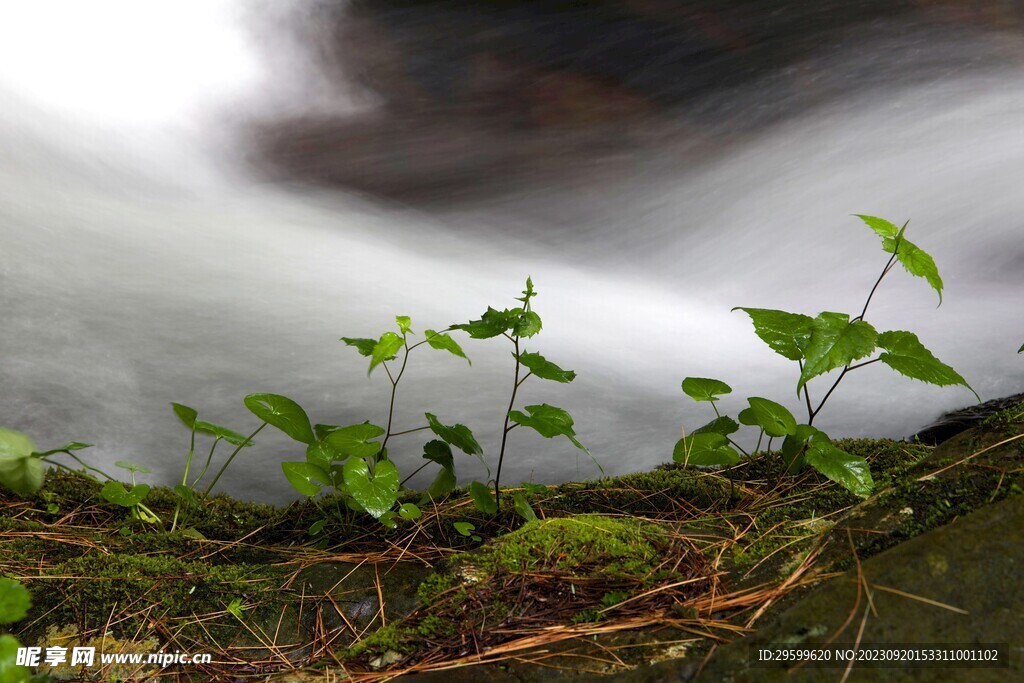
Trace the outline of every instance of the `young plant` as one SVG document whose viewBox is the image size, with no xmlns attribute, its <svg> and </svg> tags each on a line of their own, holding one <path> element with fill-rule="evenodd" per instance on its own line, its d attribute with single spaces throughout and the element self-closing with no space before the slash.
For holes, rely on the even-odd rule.
<svg viewBox="0 0 1024 683">
<path fill-rule="evenodd" d="M 533 287 L 532 279 L 528 277 L 522 297 L 515 299 L 523 305 L 501 311 L 488 307 L 479 320 L 453 325 L 449 328 L 464 331 L 473 339 L 487 339 L 502 336 L 512 344 L 514 364 L 513 383 L 508 408 L 505 413 L 498 463 L 494 481 L 494 496 L 492 501 L 487 486 L 478 482 L 471 483 L 470 491 L 479 510 L 491 514 L 500 508 L 500 479 L 509 433 L 518 426 L 529 427 L 545 438 L 564 436 L 585 453 L 590 454 L 577 438 L 572 417 L 563 409 L 546 404 L 525 406 L 525 413 L 514 409 L 520 387 L 531 377 L 562 383 L 572 383 L 577 373 L 563 369 L 538 353 L 525 350 L 524 344 L 542 330 L 542 319 L 532 308 L 532 301 L 537 294 Z"/>
<path fill-rule="evenodd" d="M 9 624 L 17 622 L 25 618 L 31 605 L 31 597 L 27 589 L 17 581 L 7 578 L 0 578 L 0 624 Z M 18 651 L 22 644 L 11 634 L 0 634 L 0 680 L 4 683 L 20 683 L 29 681 L 31 677 L 30 669 L 18 663 Z"/>
<path fill-rule="evenodd" d="M 483 452 L 470 430 L 462 424 L 444 425 L 433 413 L 425 413 L 426 425 L 398 430 L 393 426 L 398 387 L 407 367 L 410 353 L 423 345 L 447 352 L 469 361 L 459 345 L 444 331 L 425 330 L 425 339 L 415 343 L 409 341 L 414 334 L 409 316 L 396 316 L 397 332 L 386 331 L 378 339 L 342 337 L 342 341 L 370 359 L 368 377 L 378 366 L 383 367 L 391 385 L 386 427 L 367 422 L 347 426 L 315 425 L 315 440 L 308 445 L 305 462 L 284 462 L 282 468 L 287 479 L 302 494 L 314 497 L 326 486 L 332 487 L 350 509 L 367 512 L 387 526 L 396 527 L 396 517 L 412 520 L 423 514 L 415 504 L 407 503 L 395 507 L 402 484 L 432 462 L 442 467 L 424 497 L 439 498 L 454 490 L 456 483 L 452 445 L 468 454 L 480 457 Z M 425 443 L 423 457 L 427 462 L 403 480 L 387 455 L 390 439 L 430 429 L 438 438 Z M 321 531 L 324 525 L 319 522 L 312 531 Z M 391 365 L 400 355 L 401 359 L 396 368 Z"/>
<path fill-rule="evenodd" d="M 752 319 L 755 334 L 777 353 L 798 364 L 799 374 L 795 392 L 807 409 L 807 421 L 800 425 L 789 410 L 780 404 L 761 397 L 748 398 L 749 406 L 737 415 L 739 423 L 759 429 L 758 450 L 765 435 L 769 436 L 768 451 L 774 438 L 783 438 L 781 453 L 789 471 L 799 471 L 808 465 L 860 496 L 870 495 L 873 485 L 867 461 L 838 449 L 813 422 L 848 373 L 880 362 L 907 377 L 940 386 L 963 386 L 975 393 L 960 374 L 936 358 L 913 333 L 905 331 L 879 332 L 864 319 L 874 296 L 885 277 L 899 263 L 913 276 L 924 278 L 938 294 L 941 305 L 943 284 L 933 258 L 904 237 L 907 223 L 900 228 L 885 219 L 862 215 L 856 216 L 882 238 L 883 250 L 891 255 L 871 289 L 859 314 L 852 318 L 845 313 L 823 312 L 814 317 L 777 310 L 740 307 Z M 737 450 L 749 456 L 730 436 L 741 429 L 736 420 L 720 414 L 715 404 L 719 397 L 733 390 L 720 380 L 687 377 L 681 389 L 695 401 L 711 403 L 716 419 L 678 441 L 673 456 L 677 462 L 700 466 L 733 465 L 741 460 Z M 809 387 L 810 380 L 841 368 L 839 375 L 815 405 Z M 880 350 L 879 356 L 863 361 Z"/>
<path fill-rule="evenodd" d="M 0 485 L 23 497 L 27 497 L 36 494 L 42 486 L 45 473 L 44 463 L 70 471 L 76 471 L 72 467 L 51 459 L 57 455 L 67 455 L 88 472 L 100 475 L 106 481 L 99 494 L 107 501 L 130 509 L 133 517 L 151 523 L 160 523 L 160 518 L 142 502 L 151 488 L 146 484 L 135 484 L 135 472 L 148 473 L 148 469 L 120 460 L 115 465 L 130 470 L 132 478 L 132 488 L 128 489 L 121 483 L 99 468 L 89 465 L 75 453 L 88 448 L 91 444 L 71 442 L 59 448 L 41 452 L 37 451 L 35 442 L 25 434 L 13 430 L 0 428 Z"/>
</svg>

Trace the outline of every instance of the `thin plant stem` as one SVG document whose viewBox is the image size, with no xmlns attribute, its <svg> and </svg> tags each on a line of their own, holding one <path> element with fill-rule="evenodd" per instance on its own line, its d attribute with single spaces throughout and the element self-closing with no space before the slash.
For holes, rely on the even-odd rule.
<svg viewBox="0 0 1024 683">
<path fill-rule="evenodd" d="M 410 349 L 405 335 L 403 332 L 404 350 L 402 363 L 399 371 L 396 377 L 393 377 L 388 369 L 388 376 L 391 381 L 392 387 L 389 404 L 388 422 L 384 439 L 381 445 L 381 454 L 385 451 L 388 440 L 393 436 L 391 431 L 393 422 L 394 410 L 396 399 L 397 387 L 407 366 Z M 385 362 L 385 368 L 387 371 L 387 366 Z"/>
<path fill-rule="evenodd" d="M 400 487 L 405 485 L 406 481 L 407 482 L 430 464 L 430 460 L 422 465 L 402 480 L 399 485 Z"/>
<path fill-rule="evenodd" d="M 499 458 L 498 464 L 495 477 L 495 497 L 496 505 L 500 511 L 500 477 L 507 441 L 508 435 L 512 428 L 509 425 L 510 417 L 515 401 L 517 392 L 521 384 L 519 376 L 521 367 L 520 358 L 519 337 L 517 336 L 512 339 L 515 349 L 514 355 L 516 362 L 515 366 L 513 387 L 508 408 L 505 414 Z"/>
<path fill-rule="evenodd" d="M 195 450 L 195 429 L 194 423 L 191 430 L 190 443 L 190 447 L 187 455 L 181 485 L 187 486 L 189 472 L 191 463 Z M 181 507 L 181 501 L 179 500 L 176 505 L 172 523 L 171 531 L 175 531 Z"/>
<path fill-rule="evenodd" d="M 390 436 L 399 436 L 408 434 L 429 429 L 432 428 L 428 425 L 412 429 L 391 433 Z"/>
<path fill-rule="evenodd" d="M 203 499 L 207 496 L 233 460 L 243 447 L 247 446 L 252 440 L 263 428 L 267 426 L 268 422 L 263 422 L 260 426 L 241 443 L 231 454 L 217 473 L 212 482 L 207 486 L 202 495 Z"/>
<path fill-rule="evenodd" d="M 194 490 L 197 485 L 205 475 L 212 461 L 215 449 L 221 440 L 218 436 L 214 441 L 212 446 L 208 454 L 208 456 L 203 468 L 200 473 L 195 479 L 191 485 Z"/>
</svg>

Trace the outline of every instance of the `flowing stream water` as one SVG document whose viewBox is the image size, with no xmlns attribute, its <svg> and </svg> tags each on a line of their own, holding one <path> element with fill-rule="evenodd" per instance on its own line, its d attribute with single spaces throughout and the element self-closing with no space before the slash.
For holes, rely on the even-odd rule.
<svg viewBox="0 0 1024 683">
<path fill-rule="evenodd" d="M 1024 389 L 1024 359 L 1014 353 L 1024 339 L 1024 191 L 1024 71 L 1012 49 L 1016 36 L 904 35 L 824 50 L 808 80 L 816 94 L 781 97 L 775 75 L 659 114 L 664 142 L 567 161 L 554 180 L 524 177 L 486 194 L 428 206 L 377 199 L 371 195 L 271 181 L 245 163 L 232 129 L 243 112 L 278 109 L 301 93 L 320 92 L 322 107 L 373 113 L 372 104 L 314 86 L 281 86 L 234 2 L 108 3 L 88 7 L 68 2 L 62 29 L 28 5 L 0 10 L 0 422 L 28 433 L 47 449 L 75 439 L 97 444 L 84 454 L 108 466 L 119 458 L 147 465 L 162 484 L 179 478 L 189 436 L 170 411 L 170 400 L 195 406 L 203 418 L 247 432 L 257 423 L 241 404 L 244 395 L 265 390 L 293 397 L 320 423 L 385 421 L 389 384 L 338 337 L 379 335 L 399 313 L 411 315 L 417 332 L 477 317 L 488 306 L 511 306 L 528 274 L 536 282 L 545 329 L 532 346 L 580 375 L 572 385 L 527 383 L 520 405 L 549 402 L 572 412 L 579 436 L 609 474 L 641 470 L 669 460 L 682 426 L 693 429 L 713 416 L 681 395 L 684 375 L 721 377 L 737 390 L 720 407 L 735 414 L 749 394 L 770 397 L 800 413 L 793 366 L 761 345 L 736 305 L 856 313 L 885 260 L 875 236 L 848 214 L 868 213 L 910 222 L 910 237 L 934 255 L 948 287 L 941 308 L 927 284 L 895 271 L 877 295 L 868 318 L 879 329 L 908 329 L 968 379 L 984 400 Z M 396 427 L 419 427 L 425 410 L 472 427 L 493 461 L 512 380 L 510 350 L 501 341 L 462 341 L 474 365 L 423 348 L 413 356 L 397 402 Z M 834 436 L 906 436 L 942 412 L 975 401 L 967 389 L 926 387 L 875 365 L 850 375 L 816 423 Z M 549 482 L 597 475 L 594 465 L 571 446 L 514 431 L 502 482 Z M 294 497 L 277 464 L 303 455 L 287 438 L 269 433 L 237 461 L 223 488 L 242 497 L 278 502 Z M 405 473 L 419 464 L 419 433 L 395 442 L 391 454 Z M 460 461 L 462 479 L 487 476 L 475 460 Z"/>
</svg>

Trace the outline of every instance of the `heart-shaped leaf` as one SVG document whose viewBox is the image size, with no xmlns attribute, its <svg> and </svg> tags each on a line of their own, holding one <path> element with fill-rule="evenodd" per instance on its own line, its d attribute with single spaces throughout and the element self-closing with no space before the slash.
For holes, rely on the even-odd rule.
<svg viewBox="0 0 1024 683">
<path fill-rule="evenodd" d="M 745 425 L 761 427 L 769 437 L 783 437 L 793 434 L 797 426 L 796 420 L 790 411 L 778 403 L 759 397 L 748 397 L 749 407 L 739 413 L 739 421 Z"/>
<path fill-rule="evenodd" d="M 415 505 L 411 503 L 406 503 L 399 506 L 398 515 L 404 519 L 411 520 L 419 519 L 422 515 L 422 511 Z"/>
<path fill-rule="evenodd" d="M 471 523 L 467 522 L 454 522 L 453 525 L 454 529 L 461 535 L 465 537 L 469 537 L 471 533 L 475 530 L 475 526 Z"/>
<path fill-rule="evenodd" d="M 313 496 L 319 493 L 324 485 L 330 485 L 331 477 L 325 469 L 313 463 L 305 462 L 283 462 L 281 466 L 284 474 L 289 483 L 300 493 L 307 496 Z"/>
<path fill-rule="evenodd" d="M 368 463 L 361 458 L 350 458 L 343 467 L 344 481 L 351 495 L 369 514 L 379 519 L 396 503 L 400 478 L 397 468 L 389 460 L 382 460 L 376 463 L 374 470 L 371 474 Z"/>
<path fill-rule="evenodd" d="M 542 321 L 539 315 L 532 311 L 521 311 L 519 308 L 514 310 L 519 314 L 513 325 L 512 335 L 518 337 L 533 337 L 541 331 L 542 327 Z"/>
<path fill-rule="evenodd" d="M 693 434 L 678 441 L 673 452 L 673 460 L 684 465 L 705 466 L 727 466 L 737 464 L 740 460 L 739 454 L 729 445 L 727 438 L 723 435 L 712 431 L 698 434 Z"/>
<path fill-rule="evenodd" d="M 116 467 L 124 469 L 134 473 L 148 474 L 152 471 L 143 466 L 124 460 L 119 460 L 114 463 Z"/>
<path fill-rule="evenodd" d="M 711 402 L 718 401 L 718 396 L 731 393 L 732 389 L 729 385 L 717 379 L 705 378 L 687 377 L 682 382 L 682 391 L 694 400 L 700 402 Z"/>
<path fill-rule="evenodd" d="M 114 504 L 125 507 L 133 507 L 139 504 L 146 496 L 151 488 L 146 484 L 139 484 L 132 487 L 131 490 L 127 490 L 121 482 L 115 481 L 109 481 L 105 483 L 100 492 L 101 497 Z"/>
<path fill-rule="evenodd" d="M 244 402 L 247 408 L 261 420 L 280 430 L 293 439 L 302 443 L 311 444 L 316 440 L 308 417 L 304 410 L 294 401 L 286 397 L 274 394 L 264 393 L 257 393 L 245 397 Z"/>
<path fill-rule="evenodd" d="M 375 456 L 380 452 L 381 443 L 369 440 L 385 434 L 385 429 L 372 423 L 367 422 L 339 428 L 331 432 L 324 438 L 324 442 L 337 454 L 336 460 L 348 457 L 366 458 Z"/>
<path fill-rule="evenodd" d="M 727 416 L 721 416 L 694 430 L 691 434 L 696 434 L 712 432 L 728 436 L 739 431 L 740 427 L 735 420 Z"/>
</svg>

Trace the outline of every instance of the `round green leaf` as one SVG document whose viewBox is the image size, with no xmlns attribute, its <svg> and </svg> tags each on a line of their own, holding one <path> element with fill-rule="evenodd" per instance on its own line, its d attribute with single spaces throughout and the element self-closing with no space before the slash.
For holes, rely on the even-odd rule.
<svg viewBox="0 0 1024 683">
<path fill-rule="evenodd" d="M 374 517 L 380 519 L 396 503 L 400 480 L 399 471 L 388 459 L 377 462 L 372 474 L 366 461 L 361 458 L 350 458 L 343 467 L 344 481 L 353 499 Z"/>
<path fill-rule="evenodd" d="M 0 623 L 10 624 L 19 621 L 25 617 L 31 604 L 31 598 L 27 589 L 17 581 L 6 578 L 0 578 Z"/>
<path fill-rule="evenodd" d="M 330 484 L 331 480 L 330 475 L 321 467 L 315 464 L 307 462 L 282 462 L 282 470 L 289 483 L 300 493 L 307 496 L 314 496 L 320 492 L 323 484 Z"/>
<path fill-rule="evenodd" d="M 737 464 L 740 460 L 739 454 L 729 445 L 727 438 L 721 434 L 713 432 L 690 435 L 678 441 L 674 449 L 673 458 L 678 463 L 697 466 L 727 466 Z"/>
<path fill-rule="evenodd" d="M 116 467 L 118 467 L 135 473 L 148 474 L 152 471 L 143 466 L 124 460 L 119 460 L 114 463 Z"/>
<path fill-rule="evenodd" d="M 24 497 L 32 495 L 41 488 L 44 477 L 44 463 L 37 457 L 32 457 L 37 445 L 30 437 L 18 431 L 0 428 L 0 485 Z"/>
<path fill-rule="evenodd" d="M 687 377 L 682 382 L 682 390 L 695 401 L 702 402 L 713 402 L 718 400 L 717 396 L 731 393 L 733 388 L 718 379 Z"/>
<path fill-rule="evenodd" d="M 411 503 L 406 503 L 399 506 L 398 515 L 407 520 L 414 520 L 422 517 L 422 511 L 415 505 Z"/>
<path fill-rule="evenodd" d="M 129 491 L 121 482 L 115 481 L 109 481 L 105 483 L 100 492 L 101 497 L 114 504 L 125 507 L 133 507 L 139 504 L 146 496 L 151 488 L 146 484 L 140 484 L 133 486 Z"/>
<path fill-rule="evenodd" d="M 745 425 L 761 427 L 769 437 L 784 437 L 795 432 L 797 425 L 795 418 L 790 411 L 778 403 L 759 397 L 748 397 L 749 407 L 739 413 L 739 421 Z"/>
<path fill-rule="evenodd" d="M 469 537 L 471 533 L 475 530 L 475 526 L 471 523 L 467 522 L 454 522 L 453 525 L 454 529 L 461 535 L 465 537 Z"/>
<path fill-rule="evenodd" d="M 305 412 L 295 401 L 280 395 L 265 393 L 257 393 L 245 397 L 244 402 L 247 408 L 261 420 L 277 428 L 293 439 L 302 443 L 311 444 L 316 440 L 308 417 Z"/>
<path fill-rule="evenodd" d="M 385 434 L 385 429 L 377 425 L 367 422 L 339 428 L 328 434 L 323 440 L 339 457 L 334 459 L 342 459 L 350 456 L 360 458 L 373 457 L 381 450 L 381 443 L 369 440 Z"/>
</svg>

